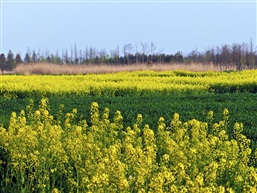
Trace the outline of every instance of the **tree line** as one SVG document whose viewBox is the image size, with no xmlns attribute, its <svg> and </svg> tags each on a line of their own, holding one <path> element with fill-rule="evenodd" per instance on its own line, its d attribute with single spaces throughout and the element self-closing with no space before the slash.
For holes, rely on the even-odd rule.
<svg viewBox="0 0 257 193">
<path fill-rule="evenodd" d="M 71 47 L 70 51 L 64 50 L 60 55 L 58 51 L 55 54 L 48 51 L 43 52 L 39 50 L 38 52 L 28 50 L 23 59 L 19 52 L 15 55 L 10 49 L 6 57 L 3 52 L 0 56 L 0 65 L 1 71 L 12 70 L 19 64 L 40 63 L 69 64 L 79 64 L 83 65 L 88 64 L 122 64 L 126 65 L 135 64 L 141 64 L 148 63 L 146 64 L 162 63 L 166 64 L 179 63 L 190 64 L 190 63 L 213 64 L 222 67 L 236 66 L 238 70 L 257 67 L 257 53 L 251 40 L 249 44 L 245 43 L 235 43 L 231 45 L 226 44 L 219 46 L 209 48 L 201 52 L 196 49 L 192 50 L 189 54 L 184 55 L 180 50 L 174 54 L 166 54 L 161 50 L 157 51 L 156 47 L 154 43 L 142 43 L 134 45 L 130 43 L 126 44 L 122 47 L 118 46 L 108 52 L 104 49 L 98 49 L 94 47 L 87 47 L 83 50 L 77 48 L 76 44 Z"/>
</svg>

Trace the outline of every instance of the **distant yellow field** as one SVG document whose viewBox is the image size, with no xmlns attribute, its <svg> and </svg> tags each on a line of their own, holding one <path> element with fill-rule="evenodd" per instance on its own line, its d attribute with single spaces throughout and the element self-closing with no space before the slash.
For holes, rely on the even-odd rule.
<svg viewBox="0 0 257 193">
<path fill-rule="evenodd" d="M 102 95 L 111 95 L 109 96 L 127 94 L 147 95 L 147 92 L 158 92 L 163 94 L 167 94 L 179 92 L 191 92 L 195 93 L 208 92 L 257 92 L 257 70 L 250 70 L 234 72 L 200 72 L 178 71 L 167 71 L 157 72 L 150 70 L 146 71 L 122 72 L 115 73 L 101 74 L 75 75 L 34 75 L 30 76 L 18 75 L 10 75 L 0 76 L 0 93 L 9 92 L 26 92 L 69 93 L 73 92 L 79 94 L 81 93 L 101 96 Z"/>
</svg>

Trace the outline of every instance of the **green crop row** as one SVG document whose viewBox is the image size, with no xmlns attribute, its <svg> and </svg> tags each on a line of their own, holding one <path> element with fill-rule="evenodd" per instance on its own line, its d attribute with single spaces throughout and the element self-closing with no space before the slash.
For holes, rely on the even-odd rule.
<svg viewBox="0 0 257 193">
<path fill-rule="evenodd" d="M 166 121 L 171 121 L 171 115 L 177 112 L 181 115 L 181 120 L 186 121 L 195 118 L 202 121 L 206 121 L 208 111 L 213 110 L 215 113 L 214 120 L 217 121 L 222 118 L 220 113 L 224 108 L 228 108 L 232 115 L 230 117 L 230 127 L 232 128 L 234 123 L 238 121 L 243 123 L 245 127 L 243 133 L 255 143 L 257 142 L 257 105 L 256 94 L 247 93 L 207 94 L 184 94 L 162 95 L 153 94 L 148 96 L 131 96 L 117 97 L 77 95 L 72 94 L 66 95 L 53 95 L 49 96 L 49 110 L 51 114 L 55 115 L 58 113 L 60 104 L 64 104 L 63 112 L 68 112 L 77 107 L 79 117 L 82 119 L 89 119 L 89 108 L 88 108 L 93 101 L 97 101 L 102 106 L 108 106 L 113 113 L 118 109 L 123 112 L 124 124 L 125 126 L 129 126 L 137 114 L 141 113 L 144 117 L 144 122 L 150 125 L 151 128 L 156 128 L 158 119 L 160 116 L 164 117 Z M 6 98 L 0 97 L 0 123 L 6 127 L 9 125 L 9 117 L 13 111 L 19 112 L 29 104 L 30 97 L 26 98 Z M 32 97 L 36 104 L 35 105 L 37 108 L 37 104 L 41 98 L 41 97 Z"/>
</svg>

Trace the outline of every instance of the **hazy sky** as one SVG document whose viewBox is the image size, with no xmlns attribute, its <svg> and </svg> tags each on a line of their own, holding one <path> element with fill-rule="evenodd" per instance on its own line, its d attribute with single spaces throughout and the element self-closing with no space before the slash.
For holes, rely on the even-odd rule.
<svg viewBox="0 0 257 193">
<path fill-rule="evenodd" d="M 114 1 L 85 1 L 81 0 L 73 1 L 43 1 L 1 0 L 1 53 L 7 53 L 10 49 L 15 53 L 19 52 L 24 56 L 27 50 L 43 51 L 47 49 L 54 54 L 57 50 L 61 54 L 62 50 L 70 50 L 75 43 L 78 49 L 84 50 L 86 46 L 92 46 L 98 49 L 104 48 L 108 51 L 119 45 L 121 50 L 123 45 L 129 43 L 138 44 L 140 49 L 140 42 L 147 43 L 153 42 L 157 47 L 156 52 L 161 51 L 165 53 L 172 54 L 181 51 L 185 54 L 194 49 L 202 51 L 212 46 L 245 42 L 249 43 L 251 38 L 256 46 L 256 13 L 257 1 L 254 0 L 250 1 L 214 1 L 192 1 L 138 1 Z"/>
</svg>

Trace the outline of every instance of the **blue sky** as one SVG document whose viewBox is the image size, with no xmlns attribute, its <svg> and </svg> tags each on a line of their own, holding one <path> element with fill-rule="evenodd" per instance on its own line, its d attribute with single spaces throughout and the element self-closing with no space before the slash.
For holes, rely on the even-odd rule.
<svg viewBox="0 0 257 193">
<path fill-rule="evenodd" d="M 119 45 L 121 50 L 123 45 L 129 43 L 136 44 L 140 47 L 141 42 L 146 43 L 153 42 L 156 46 L 156 52 L 163 51 L 164 53 L 171 54 L 181 51 L 186 54 L 195 49 L 202 51 L 212 46 L 245 42 L 249 43 L 251 38 L 256 46 L 256 11 L 257 3 L 254 1 L 206 1 L 202 0 L 196 1 L 125 1 L 72 1 L 43 1 L 1 0 L 1 53 L 8 53 L 9 49 L 16 53 L 20 52 L 24 56 L 27 50 L 38 52 L 39 48 L 42 52 L 49 49 L 50 53 L 61 52 L 66 49 L 69 51 L 74 44 L 80 49 L 84 50 L 86 46 L 92 46 L 98 49 L 104 48 L 108 51 L 114 49 Z"/>
</svg>

